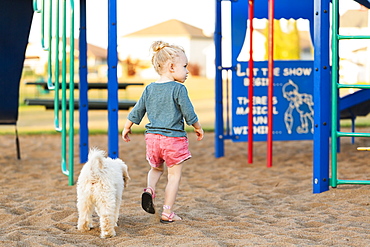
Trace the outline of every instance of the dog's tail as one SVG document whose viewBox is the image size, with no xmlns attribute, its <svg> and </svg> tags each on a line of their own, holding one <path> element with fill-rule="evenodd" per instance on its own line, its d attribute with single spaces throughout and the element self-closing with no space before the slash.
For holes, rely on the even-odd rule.
<svg viewBox="0 0 370 247">
<path fill-rule="evenodd" d="M 128 168 L 126 164 L 124 164 L 123 169 L 123 175 L 124 183 L 124 187 L 126 187 L 129 180 L 131 179 L 128 172 Z"/>
<path fill-rule="evenodd" d="M 95 170 L 99 170 L 103 169 L 104 165 L 104 161 L 106 153 L 104 151 L 97 148 L 91 148 L 88 157 L 88 159 L 91 165 L 91 171 L 94 173 L 98 172 Z"/>
</svg>

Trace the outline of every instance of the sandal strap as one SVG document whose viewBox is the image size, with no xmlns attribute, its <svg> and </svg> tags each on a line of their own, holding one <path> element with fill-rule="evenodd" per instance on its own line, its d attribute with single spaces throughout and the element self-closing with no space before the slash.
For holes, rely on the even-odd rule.
<svg viewBox="0 0 370 247">
<path fill-rule="evenodd" d="M 172 211 L 170 214 L 162 212 L 162 215 L 168 218 L 168 221 L 172 222 L 175 215 L 174 211 L 173 213 Z"/>
<path fill-rule="evenodd" d="M 147 188 L 144 188 L 144 192 L 146 192 L 146 190 L 150 190 L 151 192 L 151 193 L 153 200 L 156 196 L 154 189 L 152 187 L 148 186 Z"/>
</svg>

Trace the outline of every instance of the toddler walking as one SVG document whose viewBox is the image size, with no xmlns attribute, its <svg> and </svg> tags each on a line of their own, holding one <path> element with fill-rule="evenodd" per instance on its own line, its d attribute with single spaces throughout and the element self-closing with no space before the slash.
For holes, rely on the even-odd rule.
<svg viewBox="0 0 370 247">
<path fill-rule="evenodd" d="M 147 187 L 142 195 L 142 207 L 147 213 L 155 214 L 154 202 L 156 187 L 157 183 L 164 171 L 164 163 L 166 164 L 168 172 L 168 179 L 165 191 L 163 210 L 160 221 L 163 223 L 171 223 L 182 219 L 172 211 L 178 191 L 182 173 L 183 161 L 191 158 L 191 154 L 188 148 L 188 142 L 187 135 L 184 128 L 184 119 L 187 125 L 193 125 L 198 141 L 203 139 L 204 133 L 189 97 L 186 87 L 183 84 L 187 78 L 188 72 L 187 67 L 188 61 L 183 48 L 160 41 L 157 41 L 152 44 L 151 48 L 153 52 L 152 63 L 156 71 L 160 76 L 158 80 L 148 85 L 145 89 L 141 97 L 129 114 L 122 133 L 122 137 L 125 142 L 130 141 L 129 134 L 134 123 L 139 125 L 146 112 L 149 122 L 146 126 L 145 136 L 146 144 L 146 157 L 151 167 L 147 179 Z"/>
</svg>

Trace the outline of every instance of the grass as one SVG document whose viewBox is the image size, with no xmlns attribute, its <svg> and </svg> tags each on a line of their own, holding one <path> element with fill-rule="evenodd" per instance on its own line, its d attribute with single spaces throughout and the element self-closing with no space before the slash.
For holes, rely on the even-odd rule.
<svg viewBox="0 0 370 247">
<path fill-rule="evenodd" d="M 355 126 L 360 128 L 363 127 L 370 127 L 370 115 L 369 115 L 365 117 L 357 117 L 357 118 L 355 122 Z M 341 120 L 340 125 L 342 127 L 351 127 L 352 125 L 351 120 L 347 119 L 343 120 Z"/>
<path fill-rule="evenodd" d="M 20 90 L 20 99 L 19 116 L 17 125 L 19 134 L 58 134 L 54 127 L 54 110 L 47 110 L 42 106 L 28 106 L 23 103 L 25 98 L 54 98 L 54 91 L 47 94 L 41 94 L 37 87 L 29 85 L 27 86 L 21 81 Z M 212 131 L 214 123 L 214 80 L 198 77 L 189 77 L 185 83 L 192 101 L 201 123 L 203 127 L 206 131 Z M 89 134 L 106 134 L 108 127 L 108 118 L 107 111 L 97 110 L 91 110 L 89 113 Z M 132 86 L 124 90 L 119 90 L 119 98 L 123 99 L 138 100 L 145 86 Z M 89 98 L 94 99 L 107 99 L 107 90 L 89 90 Z M 14 134 L 14 126 L 8 125 L 0 125 L 0 134 Z M 121 130 L 127 117 L 128 111 L 119 111 L 118 117 L 120 130 Z M 133 126 L 133 133 L 143 133 L 147 119 L 143 119 L 142 124 L 138 126 Z M 79 125 L 79 120 L 78 111 L 74 111 L 74 120 L 75 132 L 78 133 Z M 126 82 L 142 82 L 146 85 L 155 80 L 143 80 L 140 78 L 131 78 Z M 78 92 L 76 89 L 75 96 L 78 99 Z M 192 131 L 191 127 L 186 130 Z"/>
</svg>

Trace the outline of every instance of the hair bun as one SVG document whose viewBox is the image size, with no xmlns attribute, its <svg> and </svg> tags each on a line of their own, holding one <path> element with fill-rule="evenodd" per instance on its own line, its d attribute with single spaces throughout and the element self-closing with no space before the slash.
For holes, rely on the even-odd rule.
<svg viewBox="0 0 370 247">
<path fill-rule="evenodd" d="M 171 45 L 168 43 L 161 41 L 157 41 L 153 42 L 150 48 L 153 54 L 152 55 L 152 63 L 157 73 L 160 74 L 162 73 L 162 67 L 169 61 L 173 61 L 174 58 L 179 56 L 180 53 L 185 53 L 183 48 L 179 46 L 175 45 Z"/>
<path fill-rule="evenodd" d="M 169 43 L 168 43 L 161 41 L 155 41 L 154 43 L 153 41 L 152 47 L 151 45 L 153 51 L 156 52 L 157 52 L 164 48 L 169 46 Z"/>
</svg>

